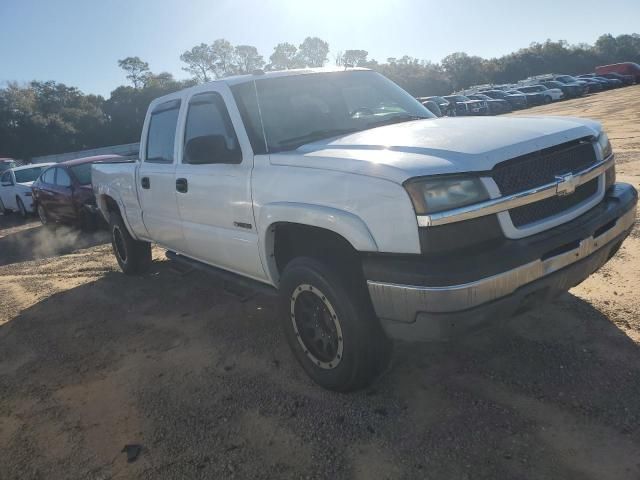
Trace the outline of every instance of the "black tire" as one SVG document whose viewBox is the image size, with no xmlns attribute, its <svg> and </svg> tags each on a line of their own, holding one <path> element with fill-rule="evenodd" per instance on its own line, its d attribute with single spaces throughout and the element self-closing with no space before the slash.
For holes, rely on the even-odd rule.
<svg viewBox="0 0 640 480">
<path fill-rule="evenodd" d="M 6 215 L 10 212 L 5 208 L 3 201 L 2 203 L 2 199 L 0 199 L 0 214 L 5 215 Z"/>
<path fill-rule="evenodd" d="M 23 202 L 21 198 L 20 197 L 16 197 L 17 208 L 20 215 L 23 219 L 27 219 L 29 215 Z"/>
<path fill-rule="evenodd" d="M 544 103 L 546 104 L 550 104 L 552 101 L 552 97 L 547 95 L 547 96 L 544 97 Z"/>
<path fill-rule="evenodd" d="M 40 220 L 42 225 L 47 228 L 54 228 L 55 224 L 50 220 L 49 215 L 46 211 L 45 207 L 41 204 L 37 204 L 36 209 L 37 214 Z"/>
<path fill-rule="evenodd" d="M 132 238 L 119 213 L 110 212 L 110 230 L 114 254 L 122 271 L 128 275 L 133 275 L 142 273 L 148 270 L 152 261 L 150 242 L 138 241 Z"/>
<path fill-rule="evenodd" d="M 343 392 L 356 390 L 367 386 L 387 368 L 391 357 L 392 343 L 386 336 L 374 314 L 364 283 L 349 275 L 339 275 L 337 270 L 314 258 L 299 257 L 287 264 L 281 278 L 280 291 L 281 322 L 288 342 L 296 358 L 310 377 L 318 384 L 326 389 Z M 304 320 L 311 317 L 309 323 Z M 321 336 L 316 335 L 321 329 Z"/>
</svg>

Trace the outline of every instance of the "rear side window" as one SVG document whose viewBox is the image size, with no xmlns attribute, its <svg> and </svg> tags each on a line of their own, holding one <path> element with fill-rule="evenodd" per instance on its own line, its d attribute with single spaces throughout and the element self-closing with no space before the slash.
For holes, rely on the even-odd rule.
<svg viewBox="0 0 640 480">
<path fill-rule="evenodd" d="M 147 137 L 146 162 L 161 163 L 172 163 L 174 158 L 174 147 L 177 123 L 180 105 L 179 99 L 174 101 L 166 102 L 156 107 L 151 115 Z"/>
<path fill-rule="evenodd" d="M 57 170 L 56 181 L 56 185 L 59 186 L 64 187 L 68 187 L 72 185 L 71 179 L 67 172 L 62 168 L 58 168 Z"/>
<path fill-rule="evenodd" d="M 52 185 L 55 183 L 55 168 L 51 168 L 47 170 L 46 170 L 42 176 L 41 177 L 41 181 L 44 183 Z"/>
<path fill-rule="evenodd" d="M 242 158 L 237 137 L 229 116 L 228 111 L 222 98 L 218 93 L 206 93 L 194 96 L 189 103 L 185 132 L 185 151 L 183 163 L 195 164 L 240 163 Z"/>
</svg>

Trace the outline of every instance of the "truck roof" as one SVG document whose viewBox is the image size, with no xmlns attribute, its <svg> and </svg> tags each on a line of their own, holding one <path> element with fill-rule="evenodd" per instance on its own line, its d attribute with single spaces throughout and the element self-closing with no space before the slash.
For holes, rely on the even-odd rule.
<svg viewBox="0 0 640 480">
<path fill-rule="evenodd" d="M 223 78 L 215 80 L 177 91 L 172 93 L 155 99 L 151 102 L 150 107 L 151 108 L 159 103 L 163 103 L 168 100 L 180 98 L 187 92 L 206 90 L 206 85 L 219 84 L 226 84 L 230 86 L 236 85 L 253 81 L 257 81 L 272 78 L 295 76 L 323 73 L 341 72 L 348 71 L 371 71 L 371 69 L 359 67 L 320 67 L 318 68 L 307 68 L 272 71 L 262 72 L 264 71 L 257 71 L 251 74 L 237 75 Z"/>
</svg>

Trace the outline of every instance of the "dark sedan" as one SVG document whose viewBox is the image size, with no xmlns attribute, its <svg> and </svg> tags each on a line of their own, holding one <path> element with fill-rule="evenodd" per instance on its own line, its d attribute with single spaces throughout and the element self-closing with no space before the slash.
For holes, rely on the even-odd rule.
<svg viewBox="0 0 640 480">
<path fill-rule="evenodd" d="M 110 160 L 121 157 L 117 155 L 102 155 L 71 160 L 52 166 L 43 172 L 32 185 L 33 199 L 39 217 L 43 225 L 48 225 L 54 223 L 61 223 L 75 225 L 85 230 L 93 230 L 101 219 L 96 206 L 96 202 L 91 183 L 91 165 L 97 161 Z"/>
<path fill-rule="evenodd" d="M 472 100 L 463 95 L 450 95 L 443 98 L 451 103 L 455 103 L 457 108 L 457 115 L 489 115 L 489 108 L 487 104 L 484 100 Z"/>
<path fill-rule="evenodd" d="M 466 96 L 469 98 L 475 100 L 483 100 L 487 103 L 489 110 L 490 114 L 495 115 L 512 112 L 513 110 L 512 106 L 508 101 L 499 99 L 495 99 L 483 94 L 472 94 Z"/>
<path fill-rule="evenodd" d="M 478 92 L 483 94 L 495 99 L 499 99 L 508 101 L 514 109 L 520 109 L 527 108 L 527 103 L 526 96 L 523 94 L 515 95 L 509 94 L 501 90 L 487 90 L 487 91 Z"/>
<path fill-rule="evenodd" d="M 565 84 L 561 82 L 553 80 L 547 81 L 541 81 L 540 84 L 548 88 L 556 88 L 561 90 L 564 94 L 566 98 L 575 98 L 583 95 L 584 93 L 583 87 L 579 85 L 571 85 Z"/>
</svg>

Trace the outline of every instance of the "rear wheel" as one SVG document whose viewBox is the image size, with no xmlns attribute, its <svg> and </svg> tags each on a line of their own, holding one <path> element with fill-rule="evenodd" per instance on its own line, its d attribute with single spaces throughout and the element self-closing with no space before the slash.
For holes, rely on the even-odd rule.
<svg viewBox="0 0 640 480">
<path fill-rule="evenodd" d="M 20 197 L 16 197 L 16 201 L 19 213 L 22 218 L 25 219 L 28 217 L 28 213 L 24 204 L 21 198 Z"/>
<path fill-rule="evenodd" d="M 151 254 L 151 247 L 149 242 L 139 241 L 133 239 L 119 214 L 115 212 L 110 212 L 110 227 L 113 250 L 119 265 L 125 274 L 132 275 L 145 272 L 150 267 L 152 259 Z"/>
<path fill-rule="evenodd" d="M 281 320 L 288 343 L 296 358 L 310 377 L 317 383 L 327 389 L 346 392 L 362 388 L 370 384 L 389 364 L 392 344 L 383 331 L 374 313 L 364 287 L 357 282 L 350 282 L 347 275 L 339 275 L 336 270 L 313 258 L 301 257 L 293 260 L 286 266 L 281 279 Z"/>
<path fill-rule="evenodd" d="M 42 204 L 38 204 L 37 207 L 37 213 L 42 225 L 46 227 L 51 227 L 52 225 L 51 221 L 49 219 L 48 213 L 47 213 L 45 208 Z"/>
</svg>

